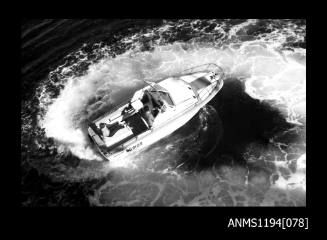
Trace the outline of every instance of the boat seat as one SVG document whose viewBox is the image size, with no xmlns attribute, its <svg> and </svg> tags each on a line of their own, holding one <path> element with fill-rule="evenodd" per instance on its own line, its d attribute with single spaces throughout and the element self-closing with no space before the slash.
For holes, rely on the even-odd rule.
<svg viewBox="0 0 327 240">
<path fill-rule="evenodd" d="M 111 137 L 104 137 L 104 141 L 106 145 L 107 146 L 111 146 L 120 142 L 124 139 L 132 135 L 132 132 L 128 129 L 124 127 L 122 128 L 117 130 L 113 136 Z"/>
</svg>

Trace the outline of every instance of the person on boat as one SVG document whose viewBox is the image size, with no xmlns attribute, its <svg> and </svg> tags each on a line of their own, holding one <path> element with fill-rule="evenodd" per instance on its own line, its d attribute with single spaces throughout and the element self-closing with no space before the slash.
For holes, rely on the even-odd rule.
<svg viewBox="0 0 327 240">
<path fill-rule="evenodd" d="M 162 98 L 158 92 L 151 92 L 151 94 L 146 90 L 142 99 L 143 100 L 141 100 L 144 106 L 148 106 L 155 118 L 159 112 L 165 112 L 166 109 L 163 101 Z"/>
<path fill-rule="evenodd" d="M 158 107 L 156 107 L 152 109 L 152 114 L 154 118 L 159 114 L 160 110 Z"/>
<path fill-rule="evenodd" d="M 100 129 L 101 131 L 103 136 L 105 137 L 109 137 L 110 133 L 110 131 L 106 125 L 105 123 L 100 123 L 99 127 L 100 125 Z"/>
<path fill-rule="evenodd" d="M 144 106 L 148 106 L 150 110 L 151 109 L 152 109 L 153 106 L 151 96 L 147 90 L 145 90 L 144 94 L 141 100 L 141 102 L 142 102 Z"/>
<path fill-rule="evenodd" d="M 151 128 L 152 128 L 153 123 L 154 121 L 154 117 L 150 111 L 149 107 L 148 106 L 144 106 L 144 116 L 147 123 L 150 129 Z"/>
<path fill-rule="evenodd" d="M 120 124 L 117 122 L 116 122 L 112 124 L 100 123 L 100 128 L 103 136 L 106 137 L 111 137 L 119 130 L 125 127 L 123 126 L 125 125 Z"/>
<path fill-rule="evenodd" d="M 159 106 L 158 110 L 159 109 L 161 113 L 162 113 L 166 111 L 166 106 L 163 101 L 164 100 L 159 99 L 158 102 Z"/>
</svg>

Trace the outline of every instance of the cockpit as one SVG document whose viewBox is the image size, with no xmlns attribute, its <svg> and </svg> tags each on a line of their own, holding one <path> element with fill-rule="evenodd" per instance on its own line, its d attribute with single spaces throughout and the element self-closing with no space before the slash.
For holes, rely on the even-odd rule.
<svg viewBox="0 0 327 240">
<path fill-rule="evenodd" d="M 153 90 L 154 91 L 145 90 L 143 95 L 140 101 L 142 102 L 143 106 L 143 107 L 140 111 L 141 115 L 145 120 L 150 128 L 152 128 L 152 127 L 154 120 L 160 112 L 164 112 L 166 109 L 165 103 L 165 99 L 163 99 L 162 95 L 159 91 Z"/>
<path fill-rule="evenodd" d="M 109 123 L 104 119 L 99 125 L 98 131 L 100 136 L 104 138 L 108 141 L 108 145 L 118 142 L 126 137 L 130 137 L 131 133 L 136 136 L 152 128 L 154 122 L 159 113 L 165 112 L 169 106 L 171 107 L 175 106 L 174 102 L 167 91 L 162 87 L 156 84 L 150 88 L 140 90 L 135 92 L 132 98 L 119 113 L 117 111 L 117 115 L 111 115 L 108 117 Z M 125 128 L 127 124 L 128 128 Z"/>
</svg>

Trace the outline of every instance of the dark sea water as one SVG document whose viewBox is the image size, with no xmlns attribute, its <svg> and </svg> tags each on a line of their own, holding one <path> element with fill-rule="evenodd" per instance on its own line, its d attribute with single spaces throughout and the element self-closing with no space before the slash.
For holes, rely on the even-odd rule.
<svg viewBox="0 0 327 240">
<path fill-rule="evenodd" d="M 306 20 L 246 20 L 242 19 L 220 20 L 198 20 L 194 19 L 174 20 L 155 20 L 49 19 L 45 20 L 30 20 L 22 22 L 21 31 L 22 76 L 21 85 L 21 141 L 22 197 L 21 202 L 23 206 L 226 206 L 306 206 Z M 119 162 L 104 162 L 88 140 L 85 127 L 87 119 L 92 119 L 111 109 L 132 92 L 144 86 L 142 79 L 153 80 L 174 74 L 184 69 L 204 63 L 215 63 L 221 66 L 228 76 L 221 91 L 189 122 L 169 136 L 150 146 L 137 155 Z"/>
</svg>

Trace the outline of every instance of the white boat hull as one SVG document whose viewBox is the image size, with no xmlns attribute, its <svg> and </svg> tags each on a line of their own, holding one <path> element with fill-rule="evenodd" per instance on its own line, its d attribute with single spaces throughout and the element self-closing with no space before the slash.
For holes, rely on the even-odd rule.
<svg viewBox="0 0 327 240">
<path fill-rule="evenodd" d="M 129 157 L 141 151 L 163 138 L 169 135 L 184 125 L 193 117 L 197 114 L 202 107 L 203 107 L 219 92 L 223 85 L 223 80 L 218 81 L 212 80 L 211 84 L 204 88 L 201 88 L 196 97 L 195 96 L 184 104 L 183 102 L 176 107 L 168 109 L 162 116 L 163 116 L 161 121 L 160 116 L 158 113 L 157 121 L 153 125 L 152 129 L 146 131 L 121 144 L 110 152 L 105 153 L 99 148 L 98 144 L 96 144 L 100 152 L 104 158 L 110 161 L 114 160 L 114 161 L 125 158 L 129 155 Z M 96 136 L 91 133 L 89 128 L 89 132 L 91 136 Z M 183 81 L 187 82 L 187 77 Z"/>
</svg>

